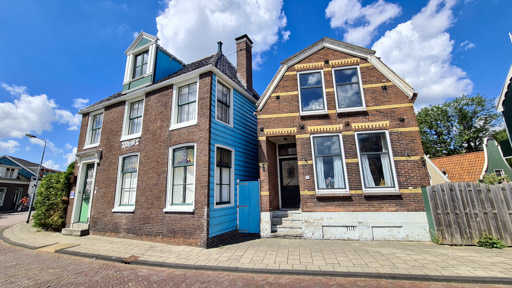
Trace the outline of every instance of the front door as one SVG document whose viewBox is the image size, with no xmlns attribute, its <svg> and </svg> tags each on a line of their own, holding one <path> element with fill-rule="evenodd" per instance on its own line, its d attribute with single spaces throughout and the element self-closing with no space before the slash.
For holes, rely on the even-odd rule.
<svg viewBox="0 0 512 288">
<path fill-rule="evenodd" d="M 300 192 L 299 188 L 298 167 L 297 158 L 279 158 L 280 176 L 281 204 L 282 208 L 300 208 Z"/>
<path fill-rule="evenodd" d="M 79 222 L 82 223 L 88 223 L 89 213 L 89 207 L 92 188 L 92 186 L 94 175 L 94 164 L 89 164 L 86 166 L 86 170 L 84 180 L 82 187 L 82 202 L 80 207 L 80 211 Z"/>
</svg>

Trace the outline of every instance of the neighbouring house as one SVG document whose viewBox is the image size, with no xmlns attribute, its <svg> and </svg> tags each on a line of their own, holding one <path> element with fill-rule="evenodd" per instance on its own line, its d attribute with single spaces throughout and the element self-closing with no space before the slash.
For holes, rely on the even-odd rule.
<svg viewBox="0 0 512 288">
<path fill-rule="evenodd" d="M 7 155 L 0 156 L 0 211 L 16 211 L 19 205 L 19 200 L 25 196 L 30 197 L 34 193 L 31 191 L 37 191 L 35 185 L 35 181 L 39 167 L 39 164 L 15 157 Z M 41 175 L 43 176 L 50 173 L 60 172 L 59 171 L 42 166 L 41 169 Z"/>
<path fill-rule="evenodd" d="M 496 140 L 489 138 L 485 138 L 483 148 L 485 150 L 481 151 L 454 155 L 434 158 L 427 158 L 427 167 L 429 171 L 432 185 L 440 184 L 450 182 L 479 182 L 485 174 L 490 174 L 494 173 L 499 177 L 507 175 L 512 180 L 512 170 L 504 158 L 500 147 Z"/>
<path fill-rule="evenodd" d="M 501 92 L 498 98 L 497 105 L 497 111 L 502 114 L 505 123 L 505 127 L 507 132 L 508 138 L 507 140 L 502 140 L 499 144 L 502 150 L 503 154 L 506 159 L 512 158 L 512 138 L 510 134 L 512 130 L 512 95 L 511 97 L 512 89 L 512 84 L 511 86 L 512 78 L 512 65 L 511 65 Z"/>
<path fill-rule="evenodd" d="M 254 181 L 258 179 L 256 103 L 259 97 L 252 87 L 252 40 L 246 35 L 236 38 L 237 67 L 233 66 L 222 52 L 222 43 L 218 42 L 217 53 L 191 63 L 186 64 L 160 46 L 157 37 L 141 32 L 125 52 L 127 59 L 122 90 L 80 111 L 82 119 L 75 170 L 76 177 L 70 201 L 64 234 L 82 235 L 86 233 L 145 239 L 153 241 L 204 247 L 209 247 L 237 233 L 237 211 L 238 191 L 235 187 L 237 181 Z"/>
<path fill-rule="evenodd" d="M 417 95 L 412 87 L 388 67 L 375 55 L 375 51 L 328 38 L 324 38 L 283 61 L 280 67 L 257 104 L 261 195 L 261 235 L 266 238 L 279 235 L 321 239 L 387 240 L 429 241 L 427 220 L 420 187 L 429 185 L 428 173 L 423 161 L 423 152 L 418 125 L 413 106 Z"/>
</svg>

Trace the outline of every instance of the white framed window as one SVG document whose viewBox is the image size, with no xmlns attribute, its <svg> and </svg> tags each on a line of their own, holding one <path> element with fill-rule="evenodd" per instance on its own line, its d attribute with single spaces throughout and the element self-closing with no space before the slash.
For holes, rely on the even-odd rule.
<svg viewBox="0 0 512 288">
<path fill-rule="evenodd" d="M 221 145 L 215 145 L 215 186 L 214 190 L 215 200 L 214 198 L 215 203 L 214 207 L 217 208 L 232 206 L 234 205 L 234 169 L 235 151 L 228 147 Z"/>
<path fill-rule="evenodd" d="M 318 134 L 311 136 L 311 140 L 313 159 L 313 165 L 315 173 L 316 194 L 329 193 L 348 193 L 349 190 L 348 185 L 342 138 L 341 134 Z"/>
<path fill-rule="evenodd" d="M 0 187 L 0 206 L 3 206 L 4 201 L 7 188 L 5 187 Z"/>
<path fill-rule="evenodd" d="M 317 70 L 313 71 L 306 71 L 297 73 L 298 80 L 299 98 L 300 114 L 303 115 L 318 114 L 322 114 L 327 113 L 327 104 L 325 91 L 324 82 L 323 70 Z"/>
<path fill-rule="evenodd" d="M 217 80 L 217 86 L 216 84 L 217 89 L 216 94 L 216 120 L 217 120 L 233 128 L 233 90 L 226 85 L 221 82 Z M 216 78 L 218 79 L 218 75 Z"/>
<path fill-rule="evenodd" d="M 137 186 L 138 175 L 139 157 L 140 153 L 133 153 L 120 156 L 119 159 L 118 170 L 117 185 L 115 201 L 113 212 L 133 212 L 135 209 L 136 194 Z"/>
<path fill-rule="evenodd" d="M 101 137 L 101 133 L 103 124 L 103 121 L 104 109 L 97 111 L 91 113 L 90 112 L 86 138 L 86 144 L 84 145 L 84 149 L 94 147 L 99 145 Z"/>
<path fill-rule="evenodd" d="M 17 172 L 18 169 L 14 168 L 11 168 L 7 167 L 6 166 L 5 171 L 3 176 L 6 178 L 16 178 L 18 173 Z"/>
<path fill-rule="evenodd" d="M 148 50 L 133 56 L 135 57 L 134 58 L 134 63 L 133 68 L 132 79 L 135 79 L 145 75 L 147 72 L 148 65 L 149 51 Z"/>
<path fill-rule="evenodd" d="M 497 177 L 504 177 L 505 175 L 504 170 L 502 169 L 494 169 L 494 172 Z"/>
<path fill-rule="evenodd" d="M 196 143 L 189 143 L 175 146 L 169 148 L 169 156 L 168 181 L 166 205 L 164 212 L 194 212 L 195 190 L 196 160 Z"/>
<path fill-rule="evenodd" d="M 141 137 L 143 119 L 144 103 L 144 97 L 140 98 L 133 99 L 126 102 L 125 109 L 125 116 L 123 124 L 123 135 L 121 141 Z"/>
<path fill-rule="evenodd" d="M 388 131 L 369 131 L 365 132 L 355 132 L 357 150 L 358 152 L 360 172 L 363 186 L 363 192 L 369 194 L 399 194 L 398 184 L 389 137 Z"/>
<path fill-rule="evenodd" d="M 171 130 L 193 125 L 197 124 L 197 118 L 198 88 L 199 78 L 197 78 L 192 80 L 175 85 L 176 89 L 173 89 L 173 107 L 171 113 Z"/>
<path fill-rule="evenodd" d="M 337 109 L 338 112 L 349 111 L 360 111 L 366 109 L 365 103 L 359 66 L 349 66 L 340 68 L 332 69 Z"/>
</svg>

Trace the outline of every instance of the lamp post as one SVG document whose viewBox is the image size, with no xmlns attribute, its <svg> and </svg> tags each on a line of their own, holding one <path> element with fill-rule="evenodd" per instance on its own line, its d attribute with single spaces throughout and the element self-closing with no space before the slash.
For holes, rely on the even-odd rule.
<svg viewBox="0 0 512 288">
<path fill-rule="evenodd" d="M 36 178 L 35 188 L 36 190 L 35 192 L 30 199 L 30 201 L 28 213 L 28 217 L 26 221 L 26 223 L 29 223 L 32 210 L 33 203 L 35 198 L 37 194 L 37 191 L 39 179 L 41 172 L 42 163 L 44 158 L 45 151 L 47 143 L 44 139 L 42 139 L 30 134 L 25 134 L 26 137 L 38 139 L 44 141 L 44 147 L 41 159 L 39 166 L 38 172 Z"/>
</svg>

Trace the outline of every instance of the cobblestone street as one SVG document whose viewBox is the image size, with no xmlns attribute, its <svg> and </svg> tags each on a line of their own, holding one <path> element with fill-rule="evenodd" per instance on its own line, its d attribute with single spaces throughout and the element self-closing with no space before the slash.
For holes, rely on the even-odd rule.
<svg viewBox="0 0 512 288">
<path fill-rule="evenodd" d="M 324 277 L 238 273 L 170 269 L 147 267 L 113 263 L 52 253 L 30 250 L 12 246 L 0 241 L 0 287 L 6 287 L 138 287 L 394 287 L 469 287 L 473 285 L 463 284 L 378 280 L 331 277 Z M 472 287 L 506 287 L 497 285 L 483 285 L 479 284 Z"/>
</svg>

